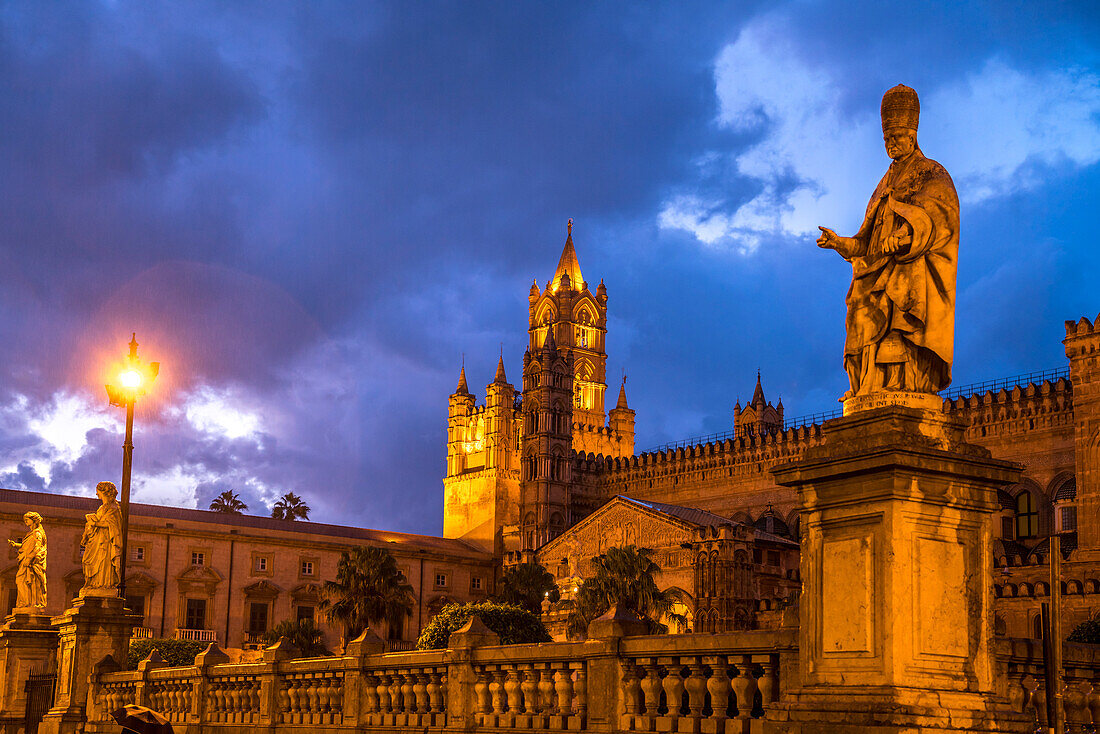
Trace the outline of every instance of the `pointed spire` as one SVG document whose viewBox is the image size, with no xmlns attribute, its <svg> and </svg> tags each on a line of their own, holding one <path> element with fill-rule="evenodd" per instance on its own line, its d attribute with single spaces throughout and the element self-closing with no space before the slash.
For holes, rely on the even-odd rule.
<svg viewBox="0 0 1100 734">
<path fill-rule="evenodd" d="M 552 281 L 554 291 L 560 286 L 563 275 L 567 275 L 570 288 L 579 289 L 583 281 L 578 259 L 571 236 L 573 219 L 569 219 L 567 238 Z"/>
<path fill-rule="evenodd" d="M 467 381 L 464 369 L 464 354 L 463 356 L 463 360 L 457 387 L 455 393 L 465 395 L 469 394 Z"/>
<path fill-rule="evenodd" d="M 543 345 L 543 349 L 552 351 L 556 350 L 556 343 L 553 334 L 554 329 L 552 324 L 547 327 L 547 334 Z"/>
<path fill-rule="evenodd" d="M 766 402 L 762 388 L 761 381 L 760 371 L 758 370 L 756 385 L 750 405 L 765 404 Z"/>
<path fill-rule="evenodd" d="M 616 405 L 616 409 L 628 409 L 628 405 L 625 390 L 625 378 L 621 385 L 619 393 L 618 400 Z"/>
<path fill-rule="evenodd" d="M 506 384 L 507 382 L 503 360 L 502 351 L 498 364 L 494 380 L 494 384 Z"/>
</svg>

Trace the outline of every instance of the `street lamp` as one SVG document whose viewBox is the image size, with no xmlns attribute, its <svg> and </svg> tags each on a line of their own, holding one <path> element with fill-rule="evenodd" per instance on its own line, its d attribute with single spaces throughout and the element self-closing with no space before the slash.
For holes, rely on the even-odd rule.
<svg viewBox="0 0 1100 734">
<path fill-rule="evenodd" d="M 125 365 L 118 375 L 118 385 L 105 384 L 110 405 L 126 408 L 126 424 L 123 448 L 122 496 L 121 503 L 121 553 L 119 565 L 119 596 L 125 600 L 126 594 L 126 571 L 128 548 L 129 503 L 133 447 L 132 439 L 135 405 L 137 398 L 145 393 L 159 373 L 159 362 L 150 362 L 143 365 L 137 354 L 138 345 L 135 332 L 129 344 L 129 351 Z"/>
</svg>

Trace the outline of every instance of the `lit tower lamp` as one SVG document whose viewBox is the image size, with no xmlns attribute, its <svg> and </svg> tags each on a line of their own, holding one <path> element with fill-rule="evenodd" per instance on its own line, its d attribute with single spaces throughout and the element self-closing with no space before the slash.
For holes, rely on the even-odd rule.
<svg viewBox="0 0 1100 734">
<path fill-rule="evenodd" d="M 133 447 L 132 441 L 135 405 L 137 398 L 143 395 L 159 373 L 159 362 L 142 363 L 137 354 L 138 345 L 135 332 L 129 344 L 129 352 L 124 365 L 117 377 L 119 385 L 106 384 L 106 388 L 110 405 L 126 408 L 125 440 L 123 446 L 123 464 L 121 496 L 121 553 L 119 565 L 119 596 L 126 599 L 126 568 L 128 557 L 128 536 L 129 504 Z"/>
</svg>

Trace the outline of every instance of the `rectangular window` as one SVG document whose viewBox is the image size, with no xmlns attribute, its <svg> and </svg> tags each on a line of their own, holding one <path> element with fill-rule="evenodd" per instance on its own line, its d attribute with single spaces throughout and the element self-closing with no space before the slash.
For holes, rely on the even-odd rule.
<svg viewBox="0 0 1100 734">
<path fill-rule="evenodd" d="M 315 611 L 313 606 L 307 605 L 299 605 L 296 609 L 296 619 L 300 622 L 307 619 L 311 621 L 315 621 Z"/>
<path fill-rule="evenodd" d="M 206 599 L 187 599 L 185 610 L 185 629 L 200 630 L 206 629 Z"/>
<path fill-rule="evenodd" d="M 301 576 L 314 576 L 314 563 L 311 561 L 304 561 L 304 559 L 301 563 Z"/>
<path fill-rule="evenodd" d="M 768 565 L 773 566 L 780 566 L 780 555 L 778 551 L 772 550 L 767 551 L 767 561 Z"/>
<path fill-rule="evenodd" d="M 447 587 L 447 578 L 446 574 L 437 573 L 435 577 L 435 583 L 436 587 Z"/>
<path fill-rule="evenodd" d="M 267 603 L 257 602 L 252 602 L 249 607 L 249 632 L 255 634 L 267 632 L 268 628 L 268 615 L 269 607 Z"/>
<path fill-rule="evenodd" d="M 482 579 L 479 577 L 471 577 L 471 590 L 482 590 Z"/>
<path fill-rule="evenodd" d="M 1066 532 L 1077 531 L 1077 508 L 1074 506 L 1060 508 L 1061 531 Z"/>
<path fill-rule="evenodd" d="M 141 615 L 144 621 L 145 609 L 145 599 L 144 595 L 139 595 L 135 596 L 129 595 L 126 598 L 126 607 L 130 609 L 134 614 Z"/>
<path fill-rule="evenodd" d="M 143 562 L 145 559 L 145 554 L 146 550 L 144 546 L 134 546 L 131 552 L 131 560 L 137 562 Z"/>
<path fill-rule="evenodd" d="M 205 566 L 205 553 L 196 551 L 191 554 L 192 558 L 191 562 L 193 566 Z"/>
<path fill-rule="evenodd" d="M 1010 540 L 1014 539 L 1014 522 L 1012 517 L 1002 517 L 1002 539 L 1006 540 Z"/>
<path fill-rule="evenodd" d="M 258 572 L 266 572 L 268 569 L 268 559 L 265 557 L 255 557 L 255 570 Z"/>
</svg>

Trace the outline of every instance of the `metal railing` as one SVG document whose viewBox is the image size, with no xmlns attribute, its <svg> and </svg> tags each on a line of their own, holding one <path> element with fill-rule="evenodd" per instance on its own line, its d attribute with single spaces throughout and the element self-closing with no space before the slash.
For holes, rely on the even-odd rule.
<svg viewBox="0 0 1100 734">
<path fill-rule="evenodd" d="M 174 639 L 181 640 L 186 640 L 204 642 L 217 642 L 217 634 L 215 630 L 195 629 L 177 629 L 174 633 Z"/>
</svg>

